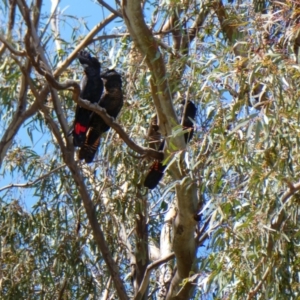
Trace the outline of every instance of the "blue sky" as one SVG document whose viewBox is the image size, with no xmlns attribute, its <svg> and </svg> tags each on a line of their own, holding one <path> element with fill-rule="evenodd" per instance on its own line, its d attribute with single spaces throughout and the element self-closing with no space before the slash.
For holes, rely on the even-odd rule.
<svg viewBox="0 0 300 300">
<path fill-rule="evenodd" d="M 60 10 L 62 10 L 65 14 L 73 16 L 77 16 L 78 18 L 82 18 L 87 22 L 90 27 L 91 28 L 97 24 L 103 17 L 103 13 L 104 11 L 107 16 L 108 12 L 108 11 L 100 6 L 97 1 L 93 1 L 89 0 L 87 1 L 73 0 L 62 0 L 59 5 Z M 45 1 L 45 5 L 44 10 L 46 11 L 50 11 L 51 3 L 51 1 L 47 0 L 49 1 Z M 112 2 L 109 4 L 113 6 Z"/>
</svg>

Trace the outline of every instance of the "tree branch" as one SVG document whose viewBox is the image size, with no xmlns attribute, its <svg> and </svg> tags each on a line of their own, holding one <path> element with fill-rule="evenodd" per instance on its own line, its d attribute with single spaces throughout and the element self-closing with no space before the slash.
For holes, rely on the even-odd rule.
<svg viewBox="0 0 300 300">
<path fill-rule="evenodd" d="M 192 283 L 188 282 L 183 288 L 179 290 L 179 285 L 184 279 L 189 277 L 190 273 L 195 267 L 194 263 L 196 248 L 196 242 L 194 236 L 196 222 L 193 217 L 197 209 L 197 192 L 196 185 L 191 178 L 185 177 L 180 184 L 176 185 L 177 205 L 179 212 L 176 216 L 174 224 L 174 228 L 173 249 L 176 255 L 177 261 L 177 271 L 171 282 L 169 291 L 166 299 L 170 299 L 176 295 L 177 295 L 178 299 L 187 299 L 190 292 L 194 287 Z"/>
<path fill-rule="evenodd" d="M 15 23 L 15 18 L 16 4 L 16 0 L 9 1 L 10 3 L 9 13 L 8 28 L 7 26 L 8 31 L 7 34 L 9 38 L 11 35 L 11 33 Z"/>
<path fill-rule="evenodd" d="M 112 279 L 112 277 L 110 276 L 106 284 L 105 289 L 102 295 L 101 300 L 107 300 L 109 296 L 110 287 Z"/>
<path fill-rule="evenodd" d="M 164 218 L 164 222 L 161 229 L 160 238 L 160 252 L 161 256 L 167 256 L 172 253 L 172 245 L 174 233 L 173 229 L 173 225 L 177 212 L 175 205 L 171 204 L 169 211 L 165 214 Z M 168 292 L 168 289 L 170 285 L 174 271 L 174 266 L 171 262 L 165 264 L 160 268 L 160 272 L 158 281 L 159 289 L 159 300 L 165 299 Z"/>
<path fill-rule="evenodd" d="M 171 15 L 162 30 L 163 32 L 170 31 L 172 34 L 173 42 L 172 51 L 168 51 L 171 55 L 170 56 L 168 64 L 169 65 L 168 69 L 174 70 L 173 73 L 172 79 L 170 79 L 170 85 L 175 88 L 181 84 L 181 79 L 185 69 L 185 66 L 188 65 L 192 68 L 195 68 L 194 64 L 189 63 L 190 59 L 188 53 L 189 55 L 189 48 L 199 29 L 203 24 L 209 12 L 208 5 L 208 1 L 202 2 L 195 21 L 189 29 L 186 28 L 186 23 L 187 23 L 181 15 L 184 15 L 184 8 L 181 3 L 175 7 L 170 8 L 171 12 Z M 165 48 L 164 43 L 160 41 L 159 44 Z"/>
<path fill-rule="evenodd" d="M 59 127 L 49 114 L 49 110 L 44 105 L 40 105 L 40 109 L 44 115 L 45 119 L 50 126 L 55 137 L 63 153 L 66 148 L 67 150 L 67 146 L 64 141 L 61 135 L 61 133 L 59 129 Z M 70 151 L 72 148 L 72 153 L 74 156 L 74 148 L 72 144 L 70 146 L 69 144 Z"/>
<path fill-rule="evenodd" d="M 112 257 L 106 241 L 102 230 L 97 218 L 96 214 L 95 207 L 91 199 L 85 184 L 84 183 L 84 179 L 80 170 L 73 157 L 72 152 L 70 154 L 70 149 L 68 149 L 63 152 L 63 157 L 65 162 L 69 168 L 72 174 L 74 180 L 78 189 L 83 202 L 84 207 L 92 230 L 95 241 L 97 243 L 98 247 L 102 254 L 115 286 L 119 299 L 124 300 L 128 300 L 125 288 L 122 281 L 120 277 L 118 266 Z"/>
<path fill-rule="evenodd" d="M 65 164 L 64 164 L 60 166 L 48 172 L 48 173 L 41 176 L 35 180 L 34 181 L 20 184 L 12 184 L 5 186 L 1 188 L 0 187 L 0 192 L 1 192 L 7 189 L 19 187 L 20 188 L 26 188 L 30 187 L 34 185 L 40 181 L 46 178 L 57 171 L 58 170 L 66 166 Z"/>
<path fill-rule="evenodd" d="M 255 287 L 251 290 L 250 290 L 246 299 L 247 300 L 253 299 L 258 292 L 262 285 L 266 279 L 269 273 L 270 272 L 273 265 L 274 264 L 270 264 L 265 271 L 265 272 L 262 277 L 262 278 Z"/>
<path fill-rule="evenodd" d="M 141 155 L 143 157 L 150 157 L 161 160 L 164 156 L 162 152 L 161 151 L 157 151 L 153 149 L 140 146 L 131 140 L 129 136 L 123 129 L 120 124 L 119 124 L 111 117 L 107 114 L 105 109 L 101 107 L 97 104 L 93 104 L 88 101 L 89 100 L 84 100 L 80 98 L 76 99 L 74 99 L 75 102 L 81 106 L 88 109 L 93 111 L 99 115 L 101 116 L 101 117 L 105 122 L 105 123 L 115 130 L 122 139 L 127 145 L 130 148 Z"/>
<path fill-rule="evenodd" d="M 84 48 L 92 42 L 95 35 L 116 18 L 117 18 L 117 15 L 113 14 L 112 14 L 107 17 L 107 18 L 103 20 L 94 27 L 86 36 L 75 48 L 63 62 L 58 65 L 57 69 L 52 73 L 55 78 L 62 74 L 75 58 L 77 58 L 78 52 Z"/>
<path fill-rule="evenodd" d="M 29 74 L 31 68 L 31 64 L 27 61 L 23 67 L 21 64 L 12 54 L 11 56 L 16 62 L 19 66 L 23 74 L 21 78 L 21 85 L 19 93 L 18 106 L 16 111 L 13 116 L 12 120 L 2 137 L 0 144 L 0 166 L 1 166 L 8 149 L 11 145 L 14 137 L 17 133 L 22 124 L 29 118 L 35 114 L 38 110 L 38 104 L 40 97 L 46 97 L 48 91 L 44 90 L 40 93 L 30 108 L 26 110 L 27 102 L 27 98 L 28 84 L 31 80 Z"/>
<path fill-rule="evenodd" d="M 117 16 L 121 18 L 123 18 L 123 16 L 121 12 L 116 10 L 113 8 L 108 4 L 105 1 L 101 0 L 97 0 L 99 4 L 100 4 L 110 11 L 111 12 Z"/>
<path fill-rule="evenodd" d="M 177 117 L 172 102 L 172 97 L 168 82 L 165 65 L 162 54 L 159 50 L 158 45 L 150 30 L 145 23 L 141 8 L 141 4 L 139 0 L 135 0 L 129 1 L 123 0 L 122 5 L 123 18 L 132 37 L 136 45 L 139 49 L 141 53 L 145 58 L 147 64 L 151 72 L 153 82 L 156 88 L 156 89 L 152 91 L 153 96 L 156 92 L 158 101 L 154 99 L 158 114 L 160 130 L 163 136 L 171 136 L 174 122 L 178 124 Z M 180 139 L 175 139 L 174 144 L 180 149 L 185 148 L 183 137 Z"/>
<path fill-rule="evenodd" d="M 9 2 L 10 6 L 9 7 L 9 15 L 8 22 L 7 31 L 6 35 L 8 39 L 11 39 L 11 33 L 15 23 L 15 18 L 16 4 L 16 0 L 12 0 L 10 1 Z M 0 39 L 1 40 L 3 44 L 0 48 L 0 57 L 2 56 L 5 51 L 5 50 L 7 46 L 3 41 L 3 40 Z M 5 38 L 4 39 L 5 41 Z"/>
<path fill-rule="evenodd" d="M 92 42 L 95 35 L 116 18 L 118 16 L 114 14 L 110 14 L 107 18 L 103 20 L 94 27 L 85 37 L 75 48 L 68 56 L 63 62 L 61 62 L 53 73 L 54 78 L 56 78 L 62 74 L 73 61 L 73 60 L 77 58 L 78 52 L 83 49 L 87 46 Z M 27 17 L 26 25 L 30 28 L 30 22 Z M 26 14 L 26 10 L 23 12 L 25 16 Z M 19 1 L 23 1 L 21 0 L 16 0 Z"/>
<path fill-rule="evenodd" d="M 61 286 L 59 290 L 58 297 L 57 299 L 59 300 L 63 300 L 65 290 L 67 286 L 68 280 L 66 277 L 63 281 Z"/>
<path fill-rule="evenodd" d="M 123 33 L 125 34 L 115 34 L 105 35 L 99 36 L 95 38 L 92 39 L 92 42 L 104 40 L 119 38 L 129 37 L 130 35 L 127 33 Z"/>
<path fill-rule="evenodd" d="M 282 196 L 280 200 L 280 201 L 283 205 L 278 214 L 272 218 L 271 223 L 271 229 L 278 231 L 280 227 L 284 221 L 285 211 L 285 205 L 288 200 L 296 193 L 300 191 L 300 182 L 299 182 L 295 184 L 288 184 L 289 188 Z M 272 252 L 274 244 L 274 241 L 272 232 L 269 232 L 268 236 L 269 235 L 267 247 L 267 253 L 270 255 Z"/>
<path fill-rule="evenodd" d="M 40 43 L 39 36 L 38 38 L 37 32 L 30 15 L 30 11 L 25 1 L 23 0 L 16 0 L 20 11 L 26 23 L 27 27 L 27 32 L 25 36 L 25 45 L 27 49 L 27 55 L 32 56 L 36 54 L 38 54 L 40 58 L 41 58 L 44 65 L 43 67 L 48 69 L 46 70 L 50 72 L 51 69 L 45 55 L 44 50 L 41 46 Z M 33 66 L 34 64 L 34 60 L 32 60 Z M 32 53 L 33 51 L 38 53 Z"/>
<path fill-rule="evenodd" d="M 153 98 L 158 115 L 160 131 L 165 136 L 171 136 L 174 123 L 179 125 L 172 102 L 172 91 L 169 86 L 169 80 L 166 71 L 166 66 L 162 54 L 159 50 L 157 41 L 145 23 L 140 1 L 136 0 L 127 1 L 122 0 L 122 9 L 124 20 L 133 40 L 143 56 L 150 70 L 152 77 L 150 81 Z M 176 296 L 179 289 L 179 285 L 183 279 L 189 277 L 189 272 L 192 270 L 196 246 L 194 236 L 194 232 L 196 223 L 193 217 L 197 210 L 197 200 L 196 185 L 192 184 L 188 176 L 182 183 L 176 185 L 176 192 L 179 211 L 175 220 L 174 231 L 173 247 L 177 260 L 177 264 L 178 268 L 175 277 L 174 275 L 166 300 Z M 183 136 L 174 138 L 172 141 L 179 150 L 186 147 Z M 189 292 L 192 288 L 192 283 L 188 283 L 181 292 L 177 299 L 186 299 Z M 173 178 L 180 179 L 183 177 L 177 165 L 173 164 L 170 167 Z"/>
<path fill-rule="evenodd" d="M 53 38 L 55 42 L 57 52 L 61 50 L 62 49 L 60 40 L 59 21 L 57 14 L 57 9 L 59 1 L 57 0 L 51 0 L 51 14 L 50 21 L 52 29 L 54 33 L 54 37 Z"/>
<path fill-rule="evenodd" d="M 9 51 L 17 56 L 24 56 L 22 57 L 26 56 L 26 52 L 24 50 L 20 51 L 16 50 L 11 44 L 11 42 L 10 44 L 0 32 L 0 40 L 6 47 L 7 49 L 8 47 Z"/>
<path fill-rule="evenodd" d="M 211 220 L 211 216 L 209 216 L 205 222 L 202 227 L 199 231 L 197 235 L 196 241 L 198 245 L 198 246 L 203 245 L 204 241 L 209 237 L 210 232 L 219 226 L 219 224 L 218 224 L 208 231 L 207 228 Z"/>
<path fill-rule="evenodd" d="M 68 80 L 63 83 L 59 83 L 48 73 L 44 72 L 44 75 L 49 83 L 55 88 L 61 90 L 67 89 L 73 86 L 73 98 L 75 102 L 81 106 L 90 110 L 96 113 L 101 116 L 107 125 L 113 128 L 130 148 L 144 157 L 152 157 L 156 159 L 163 159 L 163 153 L 150 148 L 141 147 L 132 141 L 129 136 L 118 123 L 116 123 L 112 117 L 107 114 L 105 109 L 101 107 L 97 104 L 92 103 L 87 100 L 84 100 L 79 97 L 80 89 L 79 85 L 74 81 Z"/>
<path fill-rule="evenodd" d="M 62 152 L 63 159 L 66 164 L 70 170 L 73 178 L 81 196 L 88 219 L 93 232 L 93 235 L 98 247 L 102 254 L 115 286 L 119 299 L 124 300 L 128 300 L 125 288 L 119 274 L 119 270 L 117 264 L 113 259 L 105 239 L 104 234 L 99 223 L 97 218 L 96 213 L 95 207 L 91 199 L 85 184 L 83 176 L 81 171 L 74 159 L 74 146 L 71 144 L 65 146 L 63 141 L 59 130 L 56 124 L 48 114 L 46 108 L 42 106 L 41 108 L 50 127 L 50 128 L 58 142 Z M 77 86 L 77 92 L 79 95 L 79 86 L 75 82 L 71 83 L 76 87 Z"/>
<path fill-rule="evenodd" d="M 163 258 L 160 259 L 148 265 L 141 284 L 137 294 L 134 298 L 134 300 L 141 300 L 148 286 L 149 281 L 150 279 L 151 271 L 156 268 L 174 258 L 175 258 L 175 255 L 173 251 L 172 253 L 171 253 Z"/>
<path fill-rule="evenodd" d="M 34 4 L 33 7 L 34 5 L 33 16 L 33 24 L 36 30 L 38 29 L 39 19 L 40 21 L 41 10 L 43 2 L 42 0 L 35 0 Z"/>
<path fill-rule="evenodd" d="M 237 27 L 230 23 L 227 19 L 227 14 L 224 6 L 222 2 L 222 0 L 217 0 L 211 3 L 217 16 L 223 32 L 224 32 L 226 37 L 229 41 L 230 43 L 234 43 L 235 42 L 234 38 L 237 37 Z"/>
<path fill-rule="evenodd" d="M 57 116 L 63 132 L 65 140 L 71 142 L 71 139 L 69 135 L 68 137 L 69 127 L 66 118 L 62 109 L 60 100 L 59 99 L 58 94 L 56 89 L 50 88 L 50 92 L 51 92 L 53 106 Z"/>
</svg>

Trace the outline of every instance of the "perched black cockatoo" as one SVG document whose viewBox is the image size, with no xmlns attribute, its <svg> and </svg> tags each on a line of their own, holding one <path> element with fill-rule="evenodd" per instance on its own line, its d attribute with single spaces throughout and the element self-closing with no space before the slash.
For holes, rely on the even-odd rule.
<svg viewBox="0 0 300 300">
<path fill-rule="evenodd" d="M 186 144 L 192 139 L 194 131 L 194 126 L 193 122 L 195 119 L 197 109 L 194 103 L 193 102 L 188 100 L 187 103 L 187 104 L 184 109 L 183 115 L 182 126 L 183 124 L 183 129 L 189 129 L 189 131 L 184 134 L 184 136 Z M 184 105 L 185 104 L 185 100 L 181 103 Z"/>
<path fill-rule="evenodd" d="M 122 108 L 123 104 L 122 84 L 121 75 L 114 70 L 108 70 L 100 75 L 102 79 L 104 84 L 104 90 L 99 103 L 101 107 L 106 109 L 107 114 L 114 118 L 116 118 Z M 100 116 L 95 113 L 93 113 L 91 117 L 87 134 L 84 143 L 79 152 L 79 159 L 85 159 L 86 163 L 92 162 L 96 152 L 99 146 L 101 136 L 104 132 L 108 131 L 110 127 L 108 126 Z"/>
<path fill-rule="evenodd" d="M 79 51 L 78 58 L 81 64 L 83 65 L 85 74 L 82 79 L 80 85 L 81 90 L 80 97 L 85 100 L 88 100 L 92 103 L 96 103 L 100 100 L 103 90 L 103 82 L 100 75 L 101 67 L 100 63 L 97 58 L 91 56 L 89 52 L 85 51 Z M 75 114 L 75 118 L 72 132 L 73 138 L 73 144 L 77 147 L 81 147 L 86 139 L 86 135 L 90 121 L 92 111 L 86 109 L 78 105 L 77 105 Z"/>
<path fill-rule="evenodd" d="M 194 126 L 193 121 L 195 118 L 197 109 L 193 102 L 189 101 L 188 101 L 184 111 L 183 113 L 183 117 L 182 124 L 184 129 L 189 129 L 189 131 L 184 134 L 185 142 L 187 143 L 192 139 L 194 130 Z M 154 189 L 162 178 L 164 174 L 164 171 L 167 165 L 163 165 L 161 161 L 156 160 L 152 165 L 146 177 L 144 182 L 144 186 L 149 188 L 150 189 Z M 163 150 L 164 146 L 164 140 L 163 140 L 158 150 L 160 151 Z M 184 105 L 185 101 L 183 101 Z"/>
<path fill-rule="evenodd" d="M 166 167 L 166 165 L 163 165 L 161 161 L 157 160 L 155 160 L 150 169 L 146 177 L 144 182 L 144 186 L 150 188 L 148 189 L 153 189 L 157 186 L 159 182 L 162 178 L 164 174 L 164 171 Z M 165 142 L 165 140 L 163 140 L 160 145 L 159 149 L 157 150 L 159 151 L 163 150 Z"/>
</svg>

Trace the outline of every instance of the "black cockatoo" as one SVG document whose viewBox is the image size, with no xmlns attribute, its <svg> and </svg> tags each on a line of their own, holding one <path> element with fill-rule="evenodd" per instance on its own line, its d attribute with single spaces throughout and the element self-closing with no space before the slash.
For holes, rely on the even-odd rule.
<svg viewBox="0 0 300 300">
<path fill-rule="evenodd" d="M 183 119 L 182 121 L 183 129 L 186 130 L 188 129 L 188 132 L 185 133 L 184 136 L 186 144 L 192 139 L 194 131 L 194 126 L 193 122 L 195 119 L 197 109 L 194 103 L 193 102 L 188 100 L 186 107 L 185 105 L 185 109 L 183 112 Z M 185 104 L 185 100 L 181 103 L 184 105 Z"/>
<path fill-rule="evenodd" d="M 81 91 L 79 96 L 83 99 L 88 100 L 92 103 L 99 102 L 103 91 L 103 82 L 100 75 L 101 67 L 100 63 L 97 58 L 91 56 L 89 52 L 85 51 L 79 51 L 78 58 L 81 64 L 83 65 L 85 74 L 82 79 L 80 85 Z M 78 105 L 77 105 L 75 114 L 75 118 L 72 132 L 73 138 L 73 144 L 77 147 L 81 147 L 86 139 L 86 135 L 90 121 L 92 111 L 86 109 Z"/>
<path fill-rule="evenodd" d="M 194 130 L 193 120 L 195 119 L 197 109 L 194 103 L 190 101 L 188 101 L 184 111 L 183 114 L 183 118 L 182 122 L 183 128 L 184 130 L 189 129 L 189 131 L 184 134 L 185 142 L 187 143 L 192 139 Z M 163 165 L 161 161 L 156 160 L 152 165 L 146 177 L 144 182 L 144 186 L 149 188 L 150 189 L 154 189 L 162 178 L 164 174 L 164 171 L 167 165 Z M 160 151 L 163 150 L 165 141 L 163 140 L 158 150 Z M 184 100 L 182 104 L 186 103 L 185 102 Z"/>
<path fill-rule="evenodd" d="M 101 107 L 106 109 L 107 114 L 114 118 L 116 118 L 120 111 L 123 105 L 122 82 L 120 74 L 113 70 L 108 70 L 100 75 L 102 79 L 104 84 L 104 90 L 99 103 Z M 96 152 L 99 146 L 101 136 L 104 132 L 108 131 L 110 127 L 108 126 L 100 116 L 95 113 L 93 113 L 91 117 L 87 134 L 84 143 L 79 152 L 79 159 L 84 159 L 88 163 L 92 162 Z"/>
<path fill-rule="evenodd" d="M 161 161 L 157 160 L 155 160 L 150 169 L 146 177 L 144 182 L 144 186 L 150 188 L 148 189 L 153 189 L 157 186 L 159 182 L 162 178 L 164 174 L 164 171 L 166 167 L 166 165 L 163 165 Z M 165 142 L 165 140 L 163 140 L 160 145 L 159 149 L 157 150 L 159 151 L 163 150 Z"/>
</svg>

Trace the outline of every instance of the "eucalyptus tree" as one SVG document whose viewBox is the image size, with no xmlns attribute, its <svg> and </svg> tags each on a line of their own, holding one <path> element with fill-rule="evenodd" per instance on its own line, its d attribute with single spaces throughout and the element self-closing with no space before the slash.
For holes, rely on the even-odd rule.
<svg viewBox="0 0 300 300">
<path fill-rule="evenodd" d="M 40 0 L 3 0 L 1 4 L 0 53 L 0 81 L 1 121 L 0 162 L 2 183 L 0 188 L 1 206 L 0 216 L 1 256 L 1 298 L 6 299 L 209 299 L 296 299 L 299 295 L 299 235 L 297 230 L 299 193 L 299 73 L 298 57 L 299 39 L 299 3 L 286 1 L 116 1 L 114 5 L 108 1 L 96 0 L 90 13 L 99 22 L 93 27 L 78 15 L 68 15 L 60 1 L 47 2 Z M 117 119 L 112 118 L 99 105 L 80 98 L 80 81 L 84 72 L 76 57 L 81 50 L 87 50 L 101 62 L 102 70 L 115 69 L 122 75 L 124 104 Z M 93 162 L 88 164 L 78 158 L 78 148 L 74 147 L 70 132 L 77 104 L 98 114 L 111 129 L 102 135 L 98 152 Z M 188 144 L 183 136 L 192 129 L 184 127 L 182 116 L 189 100 L 197 106 L 197 116 L 193 121 L 194 135 Z M 163 176 L 157 187 L 149 189 L 144 186 L 146 175 L 155 161 L 163 165 Z M 156 148 L 163 141 L 163 147 Z"/>
</svg>

